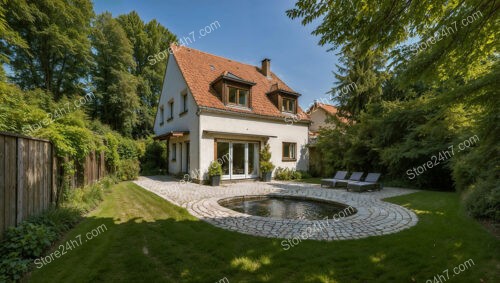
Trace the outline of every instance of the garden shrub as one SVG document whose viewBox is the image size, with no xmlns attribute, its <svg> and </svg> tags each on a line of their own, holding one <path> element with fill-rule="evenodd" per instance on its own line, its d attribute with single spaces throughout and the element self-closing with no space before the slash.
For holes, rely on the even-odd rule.
<svg viewBox="0 0 500 283">
<path fill-rule="evenodd" d="M 47 227 L 52 227 L 57 234 L 60 235 L 69 230 L 77 223 L 81 220 L 81 211 L 75 208 L 71 207 L 61 207 L 59 208 L 51 208 L 39 215 L 31 218 L 30 222 L 35 224 L 49 226 Z"/>
<path fill-rule="evenodd" d="M 1 261 L 0 264 L 0 276 L 1 282 L 16 281 L 20 279 L 24 273 L 28 271 L 29 265 L 34 259 L 41 256 L 51 245 L 57 238 L 56 227 L 43 224 L 32 223 L 30 220 L 23 222 L 16 227 L 11 227 L 5 232 L 4 237 L 1 243 L 0 254 Z M 49 218 L 49 215 L 45 215 L 46 219 L 42 222 L 51 222 L 54 220 Z"/>
<path fill-rule="evenodd" d="M 17 281 L 21 279 L 22 275 L 28 271 L 29 264 L 33 261 L 32 260 L 24 259 L 20 257 L 19 253 L 12 252 L 7 254 L 1 254 L 0 267 L 0 282 L 6 282 Z"/>
<path fill-rule="evenodd" d="M 140 150 L 137 143 L 134 140 L 120 136 L 119 137 L 118 151 L 120 158 L 120 159 L 124 160 L 133 159 L 138 159 L 140 155 Z"/>
<path fill-rule="evenodd" d="M 298 171 L 301 175 L 301 179 L 307 179 L 312 178 L 312 173 L 311 175 L 308 171 L 298 170 L 297 173 Z"/>
<path fill-rule="evenodd" d="M 112 174 L 110 175 L 109 175 L 100 180 L 99 182 L 104 190 L 111 188 L 113 185 L 118 183 L 119 181 L 119 180 L 116 175 Z"/>
<path fill-rule="evenodd" d="M 65 191 L 64 203 L 63 206 L 71 207 L 76 209 L 83 213 L 89 212 L 99 204 L 103 197 L 102 192 L 102 188 L 97 184 L 93 184 L 80 188 L 75 188 L 69 189 Z"/>
<path fill-rule="evenodd" d="M 465 193 L 464 200 L 465 207 L 469 214 L 474 217 L 479 218 L 488 218 L 493 220 L 498 223 L 500 220 L 500 181 L 492 176 L 491 178 L 479 181 L 471 188 Z"/>
<path fill-rule="evenodd" d="M 17 227 L 12 227 L 7 230 L 0 245 L 0 282 L 5 282 L 19 280 L 23 274 L 27 272 L 31 263 L 36 258 L 42 256 L 45 251 L 65 232 L 69 230 L 77 224 L 81 219 L 81 215 L 95 208 L 102 199 L 104 190 L 116 183 L 116 179 L 111 175 L 94 184 L 86 187 L 68 190 L 65 195 L 64 201 L 60 207 L 56 208 L 52 207 L 37 216 L 33 216 L 19 224 Z"/>
<path fill-rule="evenodd" d="M 113 175 L 101 179 L 99 182 L 80 188 L 69 189 L 65 191 L 64 203 L 61 206 L 70 209 L 74 209 L 82 213 L 86 213 L 94 209 L 102 200 L 104 191 L 110 187 L 117 182 L 117 181 Z"/>
<path fill-rule="evenodd" d="M 224 173 L 223 172 L 222 168 L 221 163 L 220 163 L 216 161 L 212 161 L 210 165 L 208 171 L 208 175 L 211 177 L 216 176 L 220 176 Z"/>
<path fill-rule="evenodd" d="M 261 172 L 263 173 L 272 172 L 275 167 L 275 165 L 269 160 L 271 160 L 271 156 L 270 147 L 269 143 L 266 143 L 259 153 L 259 167 Z"/>
<path fill-rule="evenodd" d="M 302 179 L 302 173 L 293 169 L 278 167 L 275 172 L 275 179 L 278 180 L 298 180 Z"/>
<path fill-rule="evenodd" d="M 11 227 L 6 230 L 4 239 L 2 242 L 2 255 L 6 255 L 12 253 L 19 253 L 19 256 L 23 258 L 32 258 L 39 257 L 45 249 L 49 247 L 52 241 L 54 241 L 57 237 L 56 231 L 50 227 L 43 224 L 35 224 L 27 221 L 22 223 L 15 227 Z"/>
<path fill-rule="evenodd" d="M 141 170 L 142 174 L 150 175 L 154 175 L 159 174 L 166 172 L 166 168 L 167 164 L 165 161 L 167 159 L 167 155 L 166 142 L 156 141 L 149 137 L 145 142 L 145 149 L 144 154 L 140 157 L 141 166 Z"/>
<path fill-rule="evenodd" d="M 292 176 L 291 174 L 292 180 L 301 180 L 302 178 L 302 173 L 299 171 L 292 170 Z"/>
<path fill-rule="evenodd" d="M 120 164 L 119 169 L 117 175 L 118 176 L 120 180 L 124 181 L 137 179 L 139 175 L 140 169 L 139 161 L 138 161 L 134 159 L 127 159 L 129 160 L 124 160 L 120 161 Z"/>
</svg>

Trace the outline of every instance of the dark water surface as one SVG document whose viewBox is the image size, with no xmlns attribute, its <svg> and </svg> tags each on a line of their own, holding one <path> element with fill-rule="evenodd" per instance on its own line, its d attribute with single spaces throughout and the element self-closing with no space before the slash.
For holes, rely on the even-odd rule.
<svg viewBox="0 0 500 283">
<path fill-rule="evenodd" d="M 224 207 L 243 213 L 256 216 L 284 219 L 296 219 L 319 220 L 328 217 L 330 220 L 336 214 L 343 210 L 346 215 L 353 214 L 353 209 L 346 209 L 348 206 L 338 203 L 317 201 L 310 199 L 306 199 L 275 197 L 238 197 L 219 201 L 219 204 Z"/>
</svg>

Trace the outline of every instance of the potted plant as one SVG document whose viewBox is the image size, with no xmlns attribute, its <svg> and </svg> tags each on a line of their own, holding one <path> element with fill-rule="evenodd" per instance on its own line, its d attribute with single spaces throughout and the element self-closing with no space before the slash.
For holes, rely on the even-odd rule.
<svg viewBox="0 0 500 283">
<path fill-rule="evenodd" d="M 271 180 L 272 172 L 275 167 L 273 163 L 270 161 L 271 157 L 270 147 L 268 143 L 266 143 L 260 152 L 260 156 L 259 160 L 260 164 L 260 169 L 262 176 L 262 181 L 266 182 L 270 182 Z"/>
<path fill-rule="evenodd" d="M 211 181 L 211 185 L 214 186 L 219 186 L 220 184 L 221 177 L 222 173 L 222 167 L 220 163 L 216 161 L 212 161 L 209 168 L 208 173 L 209 176 Z"/>
</svg>

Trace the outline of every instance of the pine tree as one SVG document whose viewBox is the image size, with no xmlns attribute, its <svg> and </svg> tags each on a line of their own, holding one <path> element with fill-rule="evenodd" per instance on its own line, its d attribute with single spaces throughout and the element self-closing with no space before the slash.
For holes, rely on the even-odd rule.
<svg viewBox="0 0 500 283">
<path fill-rule="evenodd" d="M 363 53 L 358 47 L 354 50 L 345 50 L 341 59 L 342 66 L 337 65 L 339 71 L 334 74 L 338 82 L 334 88 L 330 92 L 334 100 L 339 103 L 340 115 L 351 120 L 359 121 L 359 114 L 366 109 L 366 105 L 370 102 L 378 101 L 382 93 L 382 84 L 388 77 L 387 73 L 383 70 L 385 62 L 380 52 L 376 53 L 370 51 Z"/>
</svg>

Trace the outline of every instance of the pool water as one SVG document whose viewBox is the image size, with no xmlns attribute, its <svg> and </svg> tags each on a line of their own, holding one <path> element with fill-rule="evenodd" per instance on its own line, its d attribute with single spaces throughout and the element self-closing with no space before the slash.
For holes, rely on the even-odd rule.
<svg viewBox="0 0 500 283">
<path fill-rule="evenodd" d="M 247 196 L 245 197 L 238 197 L 220 200 L 219 204 L 224 207 L 231 209 L 238 212 L 256 216 L 267 217 L 281 219 L 296 219 L 319 220 L 327 218 L 332 219 L 334 215 L 344 210 L 344 215 L 350 215 L 355 213 L 355 209 L 345 209 L 349 206 L 340 203 L 321 201 L 306 198 L 288 197 L 262 196 Z"/>
</svg>

